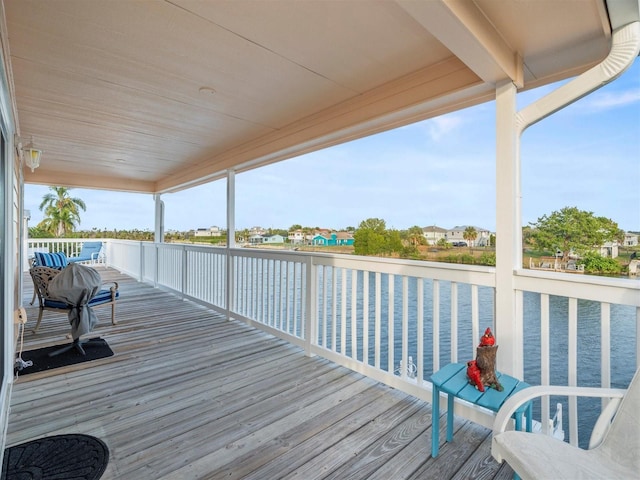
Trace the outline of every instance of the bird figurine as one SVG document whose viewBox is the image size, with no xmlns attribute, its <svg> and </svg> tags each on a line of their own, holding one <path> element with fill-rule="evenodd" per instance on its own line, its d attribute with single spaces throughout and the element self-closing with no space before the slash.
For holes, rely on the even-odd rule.
<svg viewBox="0 0 640 480">
<path fill-rule="evenodd" d="M 481 338 L 479 346 L 482 347 L 487 346 L 491 346 L 495 345 L 495 338 L 492 333 L 490 327 L 487 327 L 484 334 Z"/>
<path fill-rule="evenodd" d="M 472 360 L 467 362 L 467 377 L 469 378 L 469 382 L 477 388 L 481 392 L 485 392 L 483 384 L 481 380 L 481 371 L 477 365 L 476 360 Z"/>
</svg>

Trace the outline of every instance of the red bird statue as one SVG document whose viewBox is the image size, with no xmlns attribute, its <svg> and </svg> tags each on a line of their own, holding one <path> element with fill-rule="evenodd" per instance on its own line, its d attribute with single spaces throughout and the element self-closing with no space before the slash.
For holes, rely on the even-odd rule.
<svg viewBox="0 0 640 480">
<path fill-rule="evenodd" d="M 481 338 L 479 346 L 482 347 L 487 346 L 491 346 L 495 345 L 495 338 L 492 333 L 490 328 L 488 327 L 485 331 L 484 335 Z"/>
<path fill-rule="evenodd" d="M 467 375 L 471 384 L 475 386 L 481 392 L 485 392 L 483 384 L 481 380 L 481 371 L 477 365 L 476 360 L 472 360 L 467 362 Z"/>
</svg>

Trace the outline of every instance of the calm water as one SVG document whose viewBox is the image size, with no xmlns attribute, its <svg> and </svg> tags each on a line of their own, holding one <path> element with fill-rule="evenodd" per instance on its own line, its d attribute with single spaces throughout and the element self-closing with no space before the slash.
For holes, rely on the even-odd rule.
<svg viewBox="0 0 640 480">
<path fill-rule="evenodd" d="M 611 305 L 611 317 L 612 387 L 626 387 L 635 372 L 635 344 L 636 340 L 635 309 L 629 306 Z M 600 303 L 588 301 L 578 301 L 578 384 L 582 386 L 600 386 Z M 550 296 L 550 342 L 551 384 L 566 385 L 568 374 L 568 298 Z M 524 292 L 524 321 L 525 343 L 524 347 L 525 381 L 534 385 L 540 384 L 540 294 Z M 471 286 L 458 284 L 458 361 L 462 362 L 475 357 L 475 349 L 472 343 L 471 320 Z M 449 322 L 451 309 L 451 283 L 440 281 L 440 365 L 448 363 L 451 357 L 451 335 Z M 424 377 L 428 378 L 432 370 L 432 314 L 433 308 L 432 281 L 424 279 Z M 586 448 L 589 434 L 600 410 L 600 399 L 578 399 L 580 445 Z M 401 322 L 403 311 L 401 278 L 396 277 L 393 291 L 394 345 L 394 364 L 397 368 L 401 356 L 402 334 Z M 417 359 L 417 279 L 410 277 L 408 286 L 409 354 Z M 488 326 L 493 326 L 493 291 L 489 288 L 480 287 L 478 292 L 480 301 L 480 326 L 482 331 Z M 382 275 L 381 294 L 381 340 L 384 348 L 388 338 L 389 292 L 387 275 Z M 369 363 L 374 364 L 374 274 L 369 274 Z M 363 307 L 362 272 L 358 272 L 356 301 L 356 318 L 361 319 Z M 351 355 L 351 299 L 347 299 L 346 311 L 347 355 Z M 338 320 L 336 349 L 340 351 L 341 288 L 339 284 L 336 309 Z M 327 346 L 331 347 L 331 289 L 325 293 L 328 307 Z M 568 439 L 568 410 L 566 399 L 551 397 L 552 412 L 557 402 L 563 403 L 566 436 Z M 358 321 L 357 331 L 358 345 L 356 354 L 357 360 L 363 360 L 362 337 L 362 325 Z M 387 354 L 380 357 L 380 368 L 388 370 Z M 349 297 L 351 292 L 351 275 L 346 278 Z M 534 418 L 539 418 L 539 402 L 535 406 Z M 323 301 L 319 291 L 321 306 Z"/>
<path fill-rule="evenodd" d="M 615 388 L 626 388 L 635 372 L 636 358 L 636 341 L 635 308 L 629 306 L 611 305 L 611 386 Z M 601 386 L 600 361 L 601 348 L 600 335 L 600 303 L 582 300 L 578 304 L 578 345 L 577 374 L 578 386 Z M 550 299 L 550 328 L 551 332 L 550 345 L 550 383 L 560 385 L 567 384 L 568 374 L 567 348 L 568 342 L 568 299 L 564 297 L 552 297 Z M 539 362 L 541 335 L 538 319 L 540 314 L 540 296 L 529 292 L 525 297 L 525 381 L 532 384 L 540 384 L 541 375 Z M 579 440 L 582 447 L 587 448 L 590 432 L 600 412 L 600 399 L 592 398 L 578 398 L 579 421 Z M 551 397 L 551 406 L 558 402 L 562 403 L 566 418 L 568 410 L 566 398 L 558 397 Z M 564 421 L 564 430 L 568 438 L 568 423 Z"/>
</svg>

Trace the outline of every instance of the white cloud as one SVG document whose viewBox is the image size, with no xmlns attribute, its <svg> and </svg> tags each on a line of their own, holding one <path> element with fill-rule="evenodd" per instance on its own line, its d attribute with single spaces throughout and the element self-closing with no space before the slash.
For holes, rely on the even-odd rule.
<svg viewBox="0 0 640 480">
<path fill-rule="evenodd" d="M 593 96 L 587 98 L 583 105 L 586 108 L 598 111 L 628 106 L 638 102 L 640 102 L 640 89 L 639 89 L 616 92 L 604 92 L 593 94 Z"/>
<path fill-rule="evenodd" d="M 428 120 L 423 123 L 431 140 L 437 142 L 445 137 L 450 135 L 457 131 L 464 122 L 463 117 L 459 115 L 447 115 L 438 117 Z"/>
</svg>

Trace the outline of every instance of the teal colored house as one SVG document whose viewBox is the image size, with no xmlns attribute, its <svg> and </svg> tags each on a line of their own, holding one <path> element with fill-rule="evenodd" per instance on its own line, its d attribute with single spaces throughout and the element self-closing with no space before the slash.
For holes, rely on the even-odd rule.
<svg viewBox="0 0 640 480">
<path fill-rule="evenodd" d="M 354 244 L 354 240 L 352 235 L 347 232 L 333 232 L 328 235 L 318 234 L 313 237 L 312 241 L 312 245 L 321 246 L 350 246 Z"/>
</svg>

